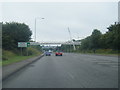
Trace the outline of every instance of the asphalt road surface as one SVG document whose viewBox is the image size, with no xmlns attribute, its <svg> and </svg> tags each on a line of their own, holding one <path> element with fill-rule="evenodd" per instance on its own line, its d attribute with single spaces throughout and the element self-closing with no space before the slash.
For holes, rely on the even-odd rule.
<svg viewBox="0 0 120 90">
<path fill-rule="evenodd" d="M 64 53 L 63 56 L 55 56 L 54 54 L 51 56 L 45 56 L 37 61 L 29 65 L 23 69 L 22 69 L 13 75 L 8 78 L 4 81 L 3 82 L 3 88 L 118 88 L 118 57 L 107 56 L 89 55 L 80 54 Z"/>
</svg>

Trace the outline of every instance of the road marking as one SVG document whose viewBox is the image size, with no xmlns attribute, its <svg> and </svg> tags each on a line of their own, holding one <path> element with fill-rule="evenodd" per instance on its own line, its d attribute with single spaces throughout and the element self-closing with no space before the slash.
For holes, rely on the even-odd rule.
<svg viewBox="0 0 120 90">
<path fill-rule="evenodd" d="M 98 64 L 117 64 L 118 66 L 118 63 L 108 62 L 98 62 Z"/>
<path fill-rule="evenodd" d="M 74 76 L 71 74 L 69 74 L 72 79 L 74 79 Z"/>
<path fill-rule="evenodd" d="M 68 76 L 70 76 L 70 78 L 74 79 L 74 76 L 70 73 L 68 73 Z"/>
<path fill-rule="evenodd" d="M 118 66 L 117 66 L 113 66 L 111 67 L 118 68 Z"/>
<path fill-rule="evenodd" d="M 93 61 L 91 62 L 100 63 L 112 63 L 109 61 Z"/>
</svg>

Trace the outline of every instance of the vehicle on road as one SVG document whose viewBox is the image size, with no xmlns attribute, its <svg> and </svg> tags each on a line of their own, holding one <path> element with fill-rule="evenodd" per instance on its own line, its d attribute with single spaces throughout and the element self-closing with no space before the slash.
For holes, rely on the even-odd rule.
<svg viewBox="0 0 120 90">
<path fill-rule="evenodd" d="M 64 54 L 61 52 L 56 52 L 55 55 L 58 56 L 62 56 Z"/>
<path fill-rule="evenodd" d="M 51 56 L 51 52 L 47 51 L 45 53 L 46 56 Z"/>
</svg>

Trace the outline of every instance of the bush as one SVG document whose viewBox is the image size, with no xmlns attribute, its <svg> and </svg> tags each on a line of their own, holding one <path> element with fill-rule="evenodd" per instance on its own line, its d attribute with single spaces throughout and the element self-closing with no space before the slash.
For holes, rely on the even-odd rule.
<svg viewBox="0 0 120 90">
<path fill-rule="evenodd" d="M 21 55 L 21 52 L 17 50 L 15 51 L 2 50 L 2 60 L 8 60 L 13 57 L 20 55 Z M 33 55 L 37 55 L 41 54 L 39 50 L 38 52 L 38 50 L 34 48 L 28 47 L 28 48 L 23 50 L 22 55 L 25 56 L 30 55 L 28 56 Z M 16 52 L 16 53 L 15 54 L 15 52 Z"/>
<path fill-rule="evenodd" d="M 29 47 L 27 50 L 28 50 L 28 55 L 36 55 L 40 54 L 40 50 L 39 52 L 37 49 Z"/>
<path fill-rule="evenodd" d="M 2 50 L 2 60 L 8 60 L 10 58 L 15 56 L 16 54 L 13 53 L 13 52 L 5 50 Z"/>
</svg>

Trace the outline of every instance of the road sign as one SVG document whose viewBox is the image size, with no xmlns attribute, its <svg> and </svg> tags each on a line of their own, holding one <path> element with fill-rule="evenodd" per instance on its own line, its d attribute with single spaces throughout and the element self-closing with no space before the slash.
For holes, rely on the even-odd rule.
<svg viewBox="0 0 120 90">
<path fill-rule="evenodd" d="M 31 46 L 30 45 L 30 42 L 27 42 L 27 47 Z"/>
<path fill-rule="evenodd" d="M 30 42 L 18 42 L 18 47 L 29 47 L 30 46 Z"/>
</svg>

